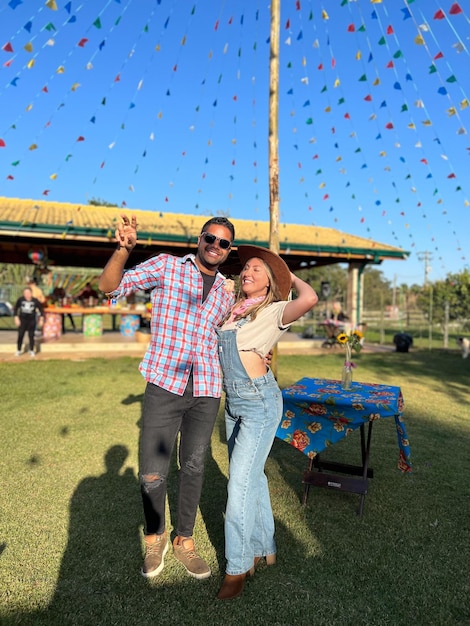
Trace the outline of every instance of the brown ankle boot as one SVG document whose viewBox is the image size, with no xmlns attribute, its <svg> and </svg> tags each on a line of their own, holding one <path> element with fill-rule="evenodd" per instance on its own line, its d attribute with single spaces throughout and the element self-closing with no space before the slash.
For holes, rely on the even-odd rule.
<svg viewBox="0 0 470 626">
<path fill-rule="evenodd" d="M 218 600 L 227 600 L 232 599 L 238 597 L 242 594 L 246 577 L 246 573 L 239 575 L 234 575 L 226 574 L 224 580 L 217 596 Z"/>
</svg>

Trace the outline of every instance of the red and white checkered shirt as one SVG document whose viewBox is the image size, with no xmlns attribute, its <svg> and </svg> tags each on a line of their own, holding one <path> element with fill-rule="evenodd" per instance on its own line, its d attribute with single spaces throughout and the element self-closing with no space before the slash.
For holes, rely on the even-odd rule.
<svg viewBox="0 0 470 626">
<path fill-rule="evenodd" d="M 160 254 L 125 272 L 119 286 L 110 296 L 115 297 L 126 296 L 137 290 L 151 290 L 151 338 L 149 347 L 140 365 L 140 371 L 147 381 L 178 395 L 183 395 L 191 373 L 193 374 L 193 396 L 198 397 L 221 397 L 221 372 L 218 355 L 215 329 L 225 317 L 233 303 L 233 295 L 225 290 L 225 280 L 222 274 L 218 273 L 204 303 L 202 303 L 203 280 L 192 253 L 181 258 L 166 254 Z"/>
</svg>

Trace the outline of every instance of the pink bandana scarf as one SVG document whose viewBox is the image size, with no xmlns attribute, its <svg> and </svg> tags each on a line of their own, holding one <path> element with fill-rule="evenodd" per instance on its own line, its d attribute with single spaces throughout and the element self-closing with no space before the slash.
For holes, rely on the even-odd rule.
<svg viewBox="0 0 470 626">
<path fill-rule="evenodd" d="M 258 296 L 260 297 L 246 299 L 235 306 L 231 313 L 229 321 L 230 322 L 234 321 L 235 317 L 239 315 L 243 315 L 247 309 L 254 305 L 263 301 L 266 296 Z"/>
</svg>

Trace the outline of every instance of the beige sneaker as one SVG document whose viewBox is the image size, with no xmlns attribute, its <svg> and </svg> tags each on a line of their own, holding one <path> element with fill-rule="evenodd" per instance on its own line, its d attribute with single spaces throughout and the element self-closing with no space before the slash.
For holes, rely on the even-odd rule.
<svg viewBox="0 0 470 626">
<path fill-rule="evenodd" d="M 145 542 L 146 550 L 144 561 L 141 572 L 144 577 L 151 578 L 156 576 L 164 569 L 164 557 L 168 550 L 167 532 L 157 536 L 155 543 L 149 543 Z"/>
<path fill-rule="evenodd" d="M 196 553 L 195 548 L 193 537 L 186 538 L 178 536 L 173 540 L 174 555 L 184 565 L 189 575 L 190 575 L 197 579 L 203 579 L 207 578 L 211 575 L 211 571 L 206 562 Z"/>
</svg>

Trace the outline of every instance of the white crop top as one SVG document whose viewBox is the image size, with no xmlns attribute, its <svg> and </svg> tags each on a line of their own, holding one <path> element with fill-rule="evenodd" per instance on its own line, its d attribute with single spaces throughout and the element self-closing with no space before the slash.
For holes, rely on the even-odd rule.
<svg viewBox="0 0 470 626">
<path fill-rule="evenodd" d="M 239 351 L 254 351 L 263 359 L 291 325 L 282 325 L 282 319 L 285 307 L 289 303 L 286 301 L 279 301 L 271 304 L 258 313 L 254 321 L 248 320 L 239 327 L 239 322 L 227 322 L 222 326 L 221 330 L 237 330 L 237 347 Z"/>
</svg>

